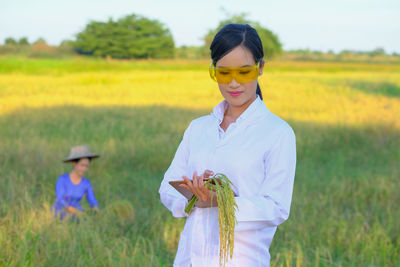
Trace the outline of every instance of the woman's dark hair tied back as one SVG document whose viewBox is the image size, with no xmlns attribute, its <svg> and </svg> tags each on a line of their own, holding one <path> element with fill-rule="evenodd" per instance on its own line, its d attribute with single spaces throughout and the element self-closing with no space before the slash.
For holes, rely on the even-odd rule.
<svg viewBox="0 0 400 267">
<path fill-rule="evenodd" d="M 263 48 L 261 40 L 257 32 L 254 28 L 247 24 L 236 24 L 232 23 L 224 26 L 215 36 L 210 46 L 212 62 L 215 65 L 217 61 L 227 54 L 231 51 L 238 46 L 243 46 L 250 50 L 253 55 L 254 59 L 257 63 L 262 61 L 264 56 Z M 260 87 L 257 82 L 257 90 L 256 92 L 262 100 L 262 95 Z"/>
</svg>

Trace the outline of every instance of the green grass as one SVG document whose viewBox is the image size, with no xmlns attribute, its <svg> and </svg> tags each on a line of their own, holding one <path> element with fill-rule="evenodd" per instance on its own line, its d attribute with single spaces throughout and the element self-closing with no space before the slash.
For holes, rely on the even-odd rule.
<svg viewBox="0 0 400 267">
<path fill-rule="evenodd" d="M 159 200 L 158 190 L 163 174 L 169 165 L 185 129 L 192 119 L 208 113 L 221 98 L 215 84 L 207 79 L 207 62 L 162 61 L 152 62 L 127 62 L 80 59 L 61 61 L 0 58 L 0 120 L 0 266 L 171 266 L 184 220 L 173 218 Z M 271 246 L 272 266 L 400 266 L 400 210 L 397 206 L 400 201 L 400 123 L 398 119 L 400 104 L 399 94 L 400 80 L 396 65 L 360 65 L 305 63 L 273 63 L 261 82 L 265 100 L 271 110 L 288 121 L 294 129 L 297 139 L 298 161 L 290 219 L 279 227 Z M 88 174 L 101 207 L 101 214 L 87 214 L 77 223 L 55 220 L 50 211 L 54 198 L 54 187 L 57 176 L 70 170 L 70 166 L 61 162 L 74 144 L 86 144 L 103 156 L 91 164 Z"/>
<path fill-rule="evenodd" d="M 203 67 L 199 63 L 209 62 L 202 60 L 197 61 L 185 60 L 129 60 L 115 60 L 111 59 L 107 60 L 80 56 L 54 60 L 55 59 L 38 59 L 10 56 L 0 57 L 0 73 L 14 73 L 39 74 L 52 74 L 54 75 L 66 73 L 89 72 L 107 71 L 108 72 L 117 72 L 135 70 L 199 70 Z"/>
</svg>

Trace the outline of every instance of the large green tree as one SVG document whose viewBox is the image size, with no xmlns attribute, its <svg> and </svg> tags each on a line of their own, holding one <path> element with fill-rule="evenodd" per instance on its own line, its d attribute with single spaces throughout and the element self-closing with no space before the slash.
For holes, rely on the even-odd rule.
<svg viewBox="0 0 400 267">
<path fill-rule="evenodd" d="M 83 31 L 78 34 L 76 40 L 73 45 L 78 53 L 99 56 L 109 56 L 115 58 L 168 58 L 173 57 L 174 51 L 174 43 L 173 38 L 169 30 L 160 22 L 156 20 L 151 20 L 144 17 L 133 14 L 116 20 L 110 19 L 106 22 L 91 21 Z"/>
<path fill-rule="evenodd" d="M 259 35 L 263 45 L 264 55 L 267 58 L 271 58 L 280 55 L 282 52 L 282 45 L 277 35 L 268 29 L 264 27 L 257 22 L 251 21 L 247 19 L 245 13 L 235 15 L 231 15 L 226 19 L 221 21 L 216 29 L 209 30 L 209 32 L 203 37 L 204 41 L 205 49 L 209 49 L 211 43 L 213 39 L 216 34 L 221 28 L 227 24 L 231 23 L 248 24 L 254 28 L 255 28 Z"/>
</svg>

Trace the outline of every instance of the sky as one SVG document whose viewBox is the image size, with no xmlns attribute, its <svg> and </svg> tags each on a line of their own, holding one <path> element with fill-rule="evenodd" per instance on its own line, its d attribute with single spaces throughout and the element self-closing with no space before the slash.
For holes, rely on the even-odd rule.
<svg viewBox="0 0 400 267">
<path fill-rule="evenodd" d="M 164 0 L 48 0 L 0 0 L 0 43 L 4 43 L 4 39 L 8 37 L 16 38 L 27 37 L 30 43 L 42 37 L 50 44 L 57 45 L 64 39 L 74 39 L 76 34 L 84 29 L 86 24 L 91 21 L 105 21 L 110 18 L 117 19 L 133 13 L 158 20 L 171 30 L 176 46 L 188 45 L 201 45 L 203 36 L 211 29 L 216 28 L 220 21 L 227 18 L 228 14 L 246 13 L 249 20 L 256 21 L 276 34 L 281 41 L 285 50 L 304 49 L 339 52 L 345 50 L 370 51 L 377 48 L 383 48 L 387 52 L 391 53 L 395 52 L 400 53 L 400 0 L 282 0 L 278 1 L 264 0 Z"/>
</svg>

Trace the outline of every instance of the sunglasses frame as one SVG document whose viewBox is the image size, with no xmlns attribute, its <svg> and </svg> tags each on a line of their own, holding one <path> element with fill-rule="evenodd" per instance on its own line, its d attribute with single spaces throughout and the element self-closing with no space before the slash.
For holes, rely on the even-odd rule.
<svg viewBox="0 0 400 267">
<path fill-rule="evenodd" d="M 232 75 L 232 79 L 228 82 L 226 83 L 218 82 L 216 71 L 219 69 L 227 69 L 236 71 L 245 68 L 255 68 L 257 72 L 257 77 L 259 76 L 259 70 L 261 63 L 261 61 L 257 61 L 253 66 L 243 67 L 222 67 L 224 68 L 214 66 L 213 62 L 212 61 L 209 67 L 209 72 L 211 79 L 217 82 L 217 83 L 228 84 L 234 79 L 236 75 Z M 242 82 L 236 81 L 239 83 L 244 83 L 254 81 L 252 80 L 250 81 Z M 258 78 L 253 79 L 255 80 Z"/>
</svg>

